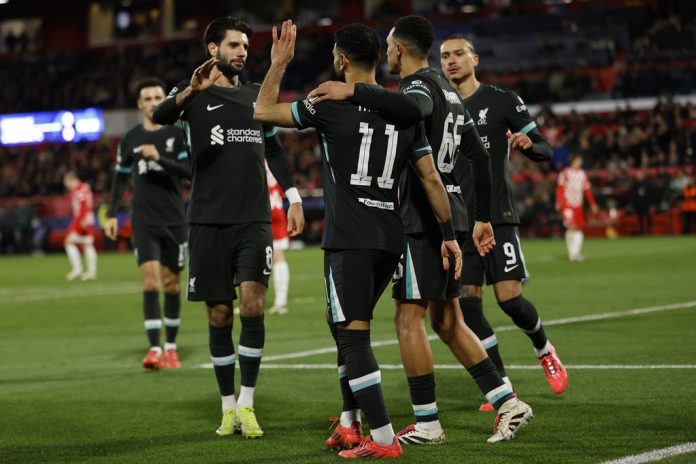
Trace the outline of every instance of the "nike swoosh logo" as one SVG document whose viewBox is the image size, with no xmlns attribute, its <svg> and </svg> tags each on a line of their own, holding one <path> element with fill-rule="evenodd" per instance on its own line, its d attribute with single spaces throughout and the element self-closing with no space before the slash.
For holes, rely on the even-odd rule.
<svg viewBox="0 0 696 464">
<path fill-rule="evenodd" d="M 513 270 L 519 266 L 519 264 L 517 264 L 511 267 L 507 267 L 507 265 L 504 269 L 505 272 L 509 272 Z"/>
<path fill-rule="evenodd" d="M 266 269 L 263 270 L 263 275 L 270 275 L 271 273 L 271 271 Z"/>
<path fill-rule="evenodd" d="M 217 105 L 215 106 L 210 106 L 208 103 L 207 108 L 207 110 L 210 111 L 214 110 L 223 106 L 224 104 Z"/>
</svg>

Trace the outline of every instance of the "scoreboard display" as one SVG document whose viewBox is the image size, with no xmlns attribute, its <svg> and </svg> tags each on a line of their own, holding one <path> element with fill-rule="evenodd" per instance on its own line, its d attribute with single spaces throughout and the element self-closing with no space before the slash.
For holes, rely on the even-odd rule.
<svg viewBox="0 0 696 464">
<path fill-rule="evenodd" d="M 9 146 L 14 145 L 22 145 L 37 144 L 47 142 L 73 142 L 98 140 L 104 131 L 104 120 L 102 110 L 97 108 L 88 108 L 86 109 L 0 115 L 0 144 Z"/>
</svg>

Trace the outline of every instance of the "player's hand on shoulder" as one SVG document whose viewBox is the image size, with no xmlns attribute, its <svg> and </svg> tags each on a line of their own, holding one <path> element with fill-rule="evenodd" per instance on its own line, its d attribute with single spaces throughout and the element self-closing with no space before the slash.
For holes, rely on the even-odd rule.
<svg viewBox="0 0 696 464">
<path fill-rule="evenodd" d="M 476 221 L 472 233 L 472 239 L 480 255 L 484 256 L 490 252 L 495 246 L 495 241 L 493 229 L 490 222 L 486 222 Z"/>
<path fill-rule="evenodd" d="M 287 215 L 287 230 L 290 237 L 294 237 L 300 235 L 303 231 L 305 220 L 303 210 L 302 203 L 294 203 L 290 204 Z"/>
<path fill-rule="evenodd" d="M 134 148 L 134 152 L 139 154 L 143 158 L 148 160 L 159 161 L 160 155 L 155 145 L 151 144 L 144 144 Z"/>
<path fill-rule="evenodd" d="M 311 91 L 307 97 L 313 104 L 317 104 L 323 101 L 329 100 L 338 101 L 351 99 L 354 94 L 354 84 L 349 84 L 338 81 L 326 81 Z"/>
<path fill-rule="evenodd" d="M 108 238 L 112 240 L 116 240 L 117 236 L 118 227 L 117 218 L 113 217 L 114 218 L 108 218 L 104 224 L 103 228 L 105 234 Z"/>
<path fill-rule="evenodd" d="M 222 74 L 220 71 L 214 71 L 215 67 L 217 63 L 217 59 L 211 57 L 195 70 L 191 79 L 190 86 L 193 92 L 201 92 L 206 90 L 212 86 Z"/>
<path fill-rule="evenodd" d="M 281 27 L 280 36 L 278 36 L 278 30 L 275 25 L 272 29 L 272 37 L 273 41 L 271 51 L 271 62 L 276 65 L 285 66 L 294 58 L 294 52 L 296 36 L 296 27 L 290 19 L 283 22 Z"/>
</svg>

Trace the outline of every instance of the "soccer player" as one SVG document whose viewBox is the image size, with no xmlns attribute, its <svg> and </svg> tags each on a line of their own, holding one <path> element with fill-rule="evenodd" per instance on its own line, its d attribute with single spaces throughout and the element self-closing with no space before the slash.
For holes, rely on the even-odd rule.
<svg viewBox="0 0 696 464">
<path fill-rule="evenodd" d="M 582 168 L 583 160 L 581 154 L 573 154 L 570 158 L 570 165 L 562 170 L 558 177 L 556 193 L 556 209 L 562 212 L 563 223 L 566 228 L 565 236 L 569 260 L 579 262 L 584 260 L 582 249 L 584 238 L 583 230 L 585 222 L 583 207 L 583 195 L 587 198 L 593 212 L 597 212 L 598 210 L 588 177 Z"/>
<path fill-rule="evenodd" d="M 94 220 L 92 191 L 89 184 L 80 181 L 75 172 L 70 171 L 64 174 L 64 185 L 69 195 L 73 212 L 73 218 L 67 230 L 64 247 L 72 268 L 70 272 L 66 275 L 66 279 L 70 281 L 80 278 L 82 280 L 95 280 L 97 276 L 97 254 L 94 245 Z M 78 244 L 83 246 L 87 269 L 84 273 Z"/>
<path fill-rule="evenodd" d="M 552 390 L 559 395 L 567 387 L 567 374 L 552 345 L 548 341 L 538 313 L 534 305 L 522 296 L 522 282 L 527 276 L 518 230 L 519 218 L 516 211 L 508 177 L 510 149 L 517 149 L 526 157 L 537 162 L 548 161 L 552 153 L 549 145 L 537 129 L 522 99 L 510 90 L 480 83 L 474 73 L 479 60 L 472 43 L 459 34 L 446 37 L 440 48 L 442 70 L 474 118 L 478 134 L 491 157 L 493 183 L 491 211 L 491 219 L 497 245 L 491 253 L 482 258 L 478 256 L 473 242 L 467 240 L 464 246 L 464 266 L 460 304 L 466 323 L 479 338 L 506 383 L 511 386 L 499 352 L 496 336 L 483 313 L 482 290 L 484 275 L 488 284 L 493 286 L 498 305 L 531 340 L 536 354 L 545 371 L 547 380 Z M 468 206 L 474 205 L 474 193 L 464 175 L 461 183 Z M 492 411 L 492 405 L 488 402 L 480 408 L 484 411 Z"/>
<path fill-rule="evenodd" d="M 246 438 L 259 438 L 264 434 L 257 421 L 254 408 L 254 393 L 265 341 L 264 300 L 272 265 L 272 240 L 264 158 L 289 199 L 288 230 L 291 236 L 299 235 L 305 223 L 299 193 L 293 185 L 289 163 L 277 136 L 277 128 L 253 121 L 253 108 L 260 86 L 239 79 L 247 59 L 251 29 L 247 24 L 232 17 L 219 17 L 207 26 L 204 36 L 204 46 L 210 58 L 195 70 L 191 79 L 178 84 L 155 110 L 154 122 L 171 125 L 180 119 L 187 131 L 192 167 L 192 192 L 188 211 L 189 233 L 189 276 L 187 297 L 191 301 L 204 301 L 207 308 L 209 327 L 209 347 L 221 397 L 223 417 L 216 434 L 226 436 L 238 431 Z M 233 302 L 237 297 L 235 286 L 240 286 L 240 318 L 242 326 L 238 349 L 241 378 L 240 398 L 235 397 L 235 352 L 232 338 Z"/>
<path fill-rule="evenodd" d="M 274 288 L 274 302 L 272 306 L 269 310 L 269 314 L 286 314 L 288 311 L 288 295 L 290 276 L 289 266 L 285 257 L 285 251 L 289 246 L 289 236 L 287 230 L 287 221 L 283 204 L 283 191 L 266 164 L 266 173 L 268 181 L 268 191 L 271 210 L 271 225 L 273 240 L 273 268 L 272 272 Z"/>
<path fill-rule="evenodd" d="M 474 379 L 481 390 L 498 411 L 490 442 L 509 440 L 533 417 L 531 408 L 514 397 L 511 389 L 505 384 L 477 337 L 465 324 L 458 303 L 460 291 L 459 279 L 439 267 L 438 230 L 432 215 L 425 206 L 425 195 L 410 171 L 402 190 L 406 244 L 393 288 L 393 296 L 396 300 L 395 320 L 401 355 L 408 380 L 416 422 L 398 433 L 402 444 L 436 444 L 445 442 L 445 435 L 438 418 L 432 353 L 424 324 L 425 314 L 429 313 L 432 327 Z M 437 156 L 436 166 L 447 189 L 458 239 L 462 241 L 468 229 L 467 213 L 456 174 L 456 169 L 467 169 L 470 162 L 474 172 L 473 180 L 476 196 L 475 219 L 472 238 L 480 254 L 488 253 L 495 243 L 489 221 L 491 180 L 490 160 L 474 128 L 474 124 L 455 91 L 438 71 L 428 66 L 427 56 L 434 39 L 433 25 L 421 16 L 407 16 L 396 21 L 387 38 L 387 59 L 390 72 L 400 74 L 402 95 L 359 85 L 322 84 L 308 95 L 318 97 L 316 102 L 329 98 L 351 98 L 353 102 L 393 115 L 412 116 L 425 119 L 426 133 Z"/>
<path fill-rule="evenodd" d="M 330 102 L 314 105 L 309 99 L 292 103 L 277 103 L 281 78 L 294 50 L 295 29 L 291 21 L 285 21 L 279 40 L 274 27 L 271 66 L 261 88 L 255 114 L 259 120 L 288 127 L 316 128 L 321 141 L 325 186 L 324 271 L 327 299 L 327 316 L 331 331 L 338 348 L 338 371 L 344 403 L 341 423 L 325 444 L 332 448 L 360 446 L 339 452 L 343 458 L 393 458 L 402 455 L 402 450 L 393 430 L 383 399 L 379 367 L 370 345 L 370 323 L 375 305 L 397 267 L 404 240 L 398 200 L 398 180 L 409 160 L 424 192 L 426 204 L 438 231 L 438 266 L 451 267 L 457 275 L 461 263 L 446 192 L 435 168 L 428 142 L 413 124 L 407 125 L 386 118 L 379 113 L 352 102 Z M 379 38 L 375 31 L 361 24 L 349 24 L 335 33 L 334 69 L 348 83 L 376 87 L 375 70 L 380 54 Z M 365 414 L 371 434 L 361 442 L 360 409 Z M 454 257 L 455 265 L 451 266 L 449 255 Z"/>
<path fill-rule="evenodd" d="M 180 178 L 190 178 L 190 168 L 182 129 L 172 126 L 163 126 L 152 121 L 154 109 L 164 100 L 166 93 L 165 83 L 158 78 L 146 78 L 139 82 L 136 89 L 137 107 L 143 115 L 143 123 L 134 127 L 125 134 L 119 145 L 115 170 L 112 185 L 111 202 L 107 220 L 104 225 L 105 235 L 115 241 L 117 237 L 118 227 L 116 215 L 121 198 L 131 176 L 134 180 L 133 195 L 131 203 L 133 230 L 133 246 L 142 277 L 144 326 L 150 347 L 142 362 L 144 369 L 157 370 L 167 367 L 178 369 L 181 365 L 177 350 L 176 338 L 180 322 L 180 282 L 179 275 L 183 268 L 186 236 L 183 200 L 181 196 Z M 164 290 L 164 322 L 166 334 L 166 342 L 163 351 L 159 341 L 162 323 L 159 295 Z"/>
</svg>

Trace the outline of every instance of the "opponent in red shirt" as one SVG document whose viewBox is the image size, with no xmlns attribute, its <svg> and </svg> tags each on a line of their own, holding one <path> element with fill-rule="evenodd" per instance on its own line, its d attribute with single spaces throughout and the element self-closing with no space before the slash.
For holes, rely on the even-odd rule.
<svg viewBox="0 0 696 464">
<path fill-rule="evenodd" d="M 271 211 L 271 224 L 273 240 L 273 264 L 274 302 L 269 311 L 270 314 L 284 314 L 288 312 L 287 298 L 288 294 L 290 276 L 288 263 L 285 258 L 284 251 L 288 249 L 289 245 L 289 235 L 287 229 L 287 223 L 286 214 L 283 205 L 283 191 L 266 164 L 266 170 Z"/>
<path fill-rule="evenodd" d="M 556 192 L 556 209 L 562 212 L 563 222 L 567 230 L 565 235 L 569 259 L 573 261 L 581 261 L 585 258 L 581 254 L 584 237 L 583 230 L 585 223 L 583 207 L 585 197 L 589 203 L 593 211 L 597 213 L 597 207 L 588 177 L 582 167 L 583 160 L 581 155 L 573 154 L 570 160 L 570 166 L 566 168 L 559 174 Z"/>
<path fill-rule="evenodd" d="M 70 171 L 64 175 L 64 184 L 69 195 L 73 212 L 73 220 L 68 227 L 64 245 L 72 269 L 66 276 L 66 280 L 73 280 L 79 277 L 82 280 L 96 280 L 97 266 L 97 255 L 94 245 L 94 219 L 92 193 L 90 186 L 86 183 L 81 182 L 74 172 Z M 86 259 L 87 271 L 83 272 L 80 253 L 78 244 L 83 245 L 84 253 Z"/>
</svg>

